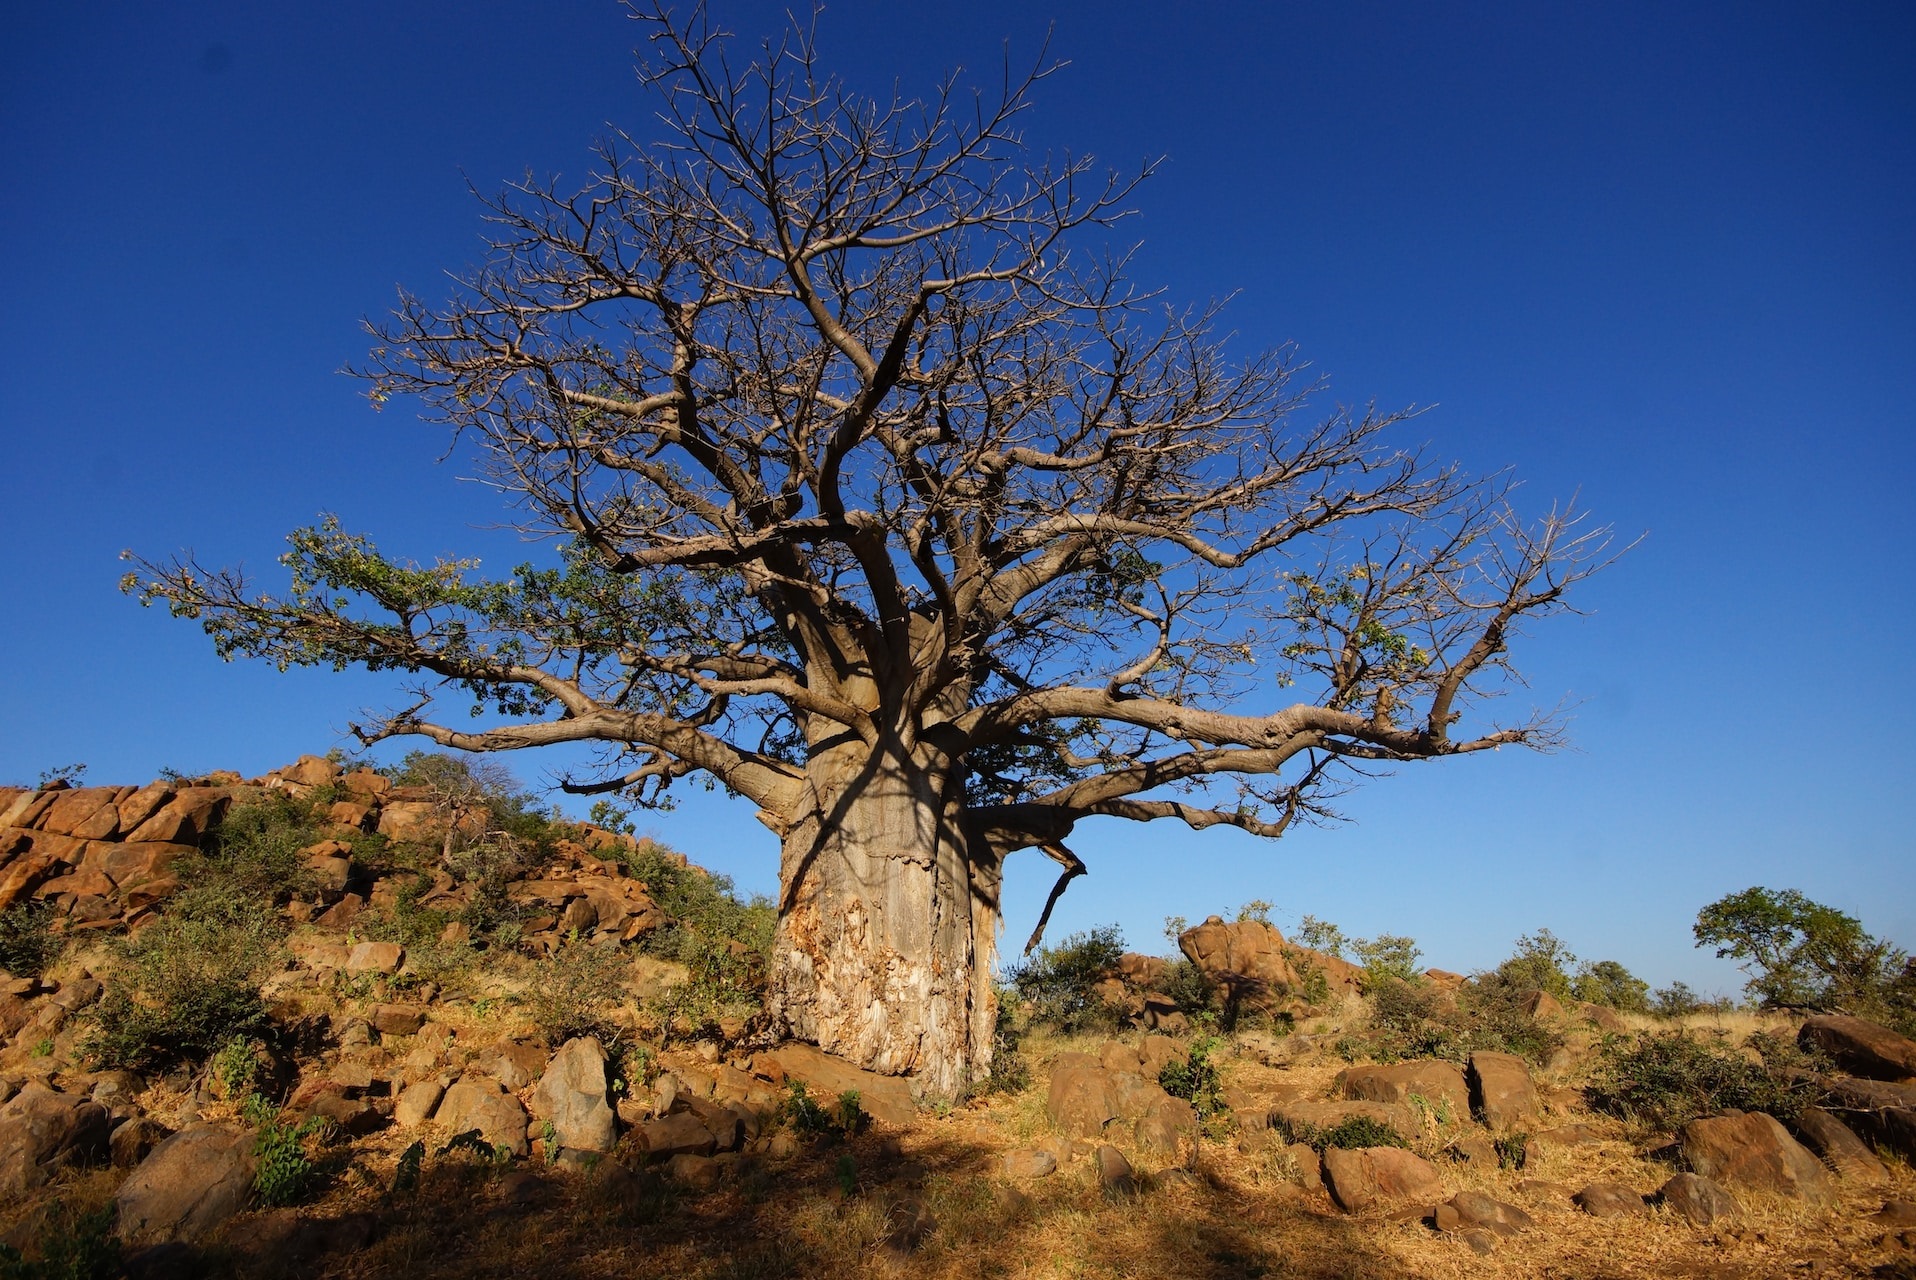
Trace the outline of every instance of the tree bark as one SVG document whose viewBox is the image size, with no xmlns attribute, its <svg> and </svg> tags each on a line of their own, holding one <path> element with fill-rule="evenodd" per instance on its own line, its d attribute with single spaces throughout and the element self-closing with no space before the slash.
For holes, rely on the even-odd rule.
<svg viewBox="0 0 1916 1280">
<path fill-rule="evenodd" d="M 773 959 L 771 1012 L 786 1033 L 873 1071 L 912 1077 L 915 1091 L 927 1097 L 955 1097 L 989 1069 L 996 1008 L 990 974 L 999 919 L 1000 857 L 966 838 L 962 802 L 946 775 L 894 748 L 871 752 L 862 743 L 816 754 L 808 768 L 815 803 L 783 836 L 780 911 Z"/>
</svg>

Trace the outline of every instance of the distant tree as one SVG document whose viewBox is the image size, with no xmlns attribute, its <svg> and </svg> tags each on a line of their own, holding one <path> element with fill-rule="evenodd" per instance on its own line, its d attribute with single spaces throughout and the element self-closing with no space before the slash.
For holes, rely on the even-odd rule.
<svg viewBox="0 0 1916 1280">
<path fill-rule="evenodd" d="M 1649 984 L 1638 978 L 1618 961 L 1604 960 L 1580 965 L 1571 985 L 1571 994 L 1580 1001 L 1606 1006 L 1625 1012 L 1649 1012 Z"/>
<path fill-rule="evenodd" d="M 1534 934 L 1520 936 L 1514 954 L 1499 965 L 1496 973 L 1511 986 L 1523 990 L 1541 990 L 1559 999 L 1572 999 L 1572 969 L 1577 965 L 1577 958 L 1564 942 L 1545 927 Z"/>
<path fill-rule="evenodd" d="M 1735 959 L 1749 976 L 1745 991 L 1765 1007 L 1834 1010 L 1882 1020 L 1905 1028 L 1916 1022 L 1916 968 L 1903 950 L 1866 932 L 1859 920 L 1837 909 L 1812 901 L 1796 889 L 1777 891 L 1758 886 L 1721 898 L 1700 910 L 1693 930 L 1697 946 L 1716 946 L 1716 956 Z"/>
<path fill-rule="evenodd" d="M 487 205 L 494 251 L 442 307 L 405 295 L 364 369 L 375 404 L 408 395 L 474 447 L 529 531 L 558 538 L 556 561 L 488 581 L 472 560 L 402 563 L 330 521 L 292 535 L 290 591 L 262 597 L 236 572 L 140 560 L 128 588 L 206 626 L 221 655 L 426 675 L 414 703 L 358 730 L 364 742 L 411 734 L 466 752 L 601 743 L 608 769 L 570 789 L 656 804 L 678 779 L 702 774 L 751 804 L 783 844 L 771 1011 L 788 1033 L 948 1096 L 987 1071 L 994 1026 L 991 978 L 1004 858 L 1036 847 L 1064 868 L 1051 901 L 1085 866 L 1064 842 L 1084 818 L 1163 819 L 1277 837 L 1368 769 L 1558 740 L 1553 715 L 1467 722 L 1467 710 L 1511 681 L 1510 645 L 1600 562 L 1603 539 L 1563 513 L 1521 520 L 1501 479 L 1474 480 L 1396 443 L 1402 414 L 1337 408 L 1306 417 L 1307 382 L 1287 351 L 1235 358 L 1210 309 L 1167 309 L 1098 242 L 1126 211 L 1136 179 L 1099 176 L 1086 157 L 1034 155 L 1016 129 L 1045 67 L 975 97 L 948 81 L 925 102 L 860 98 L 827 74 L 803 30 L 736 61 L 701 12 L 679 22 L 662 8 L 643 11 L 654 55 L 641 74 L 664 124 L 662 142 L 611 138 L 582 186 L 528 180 Z M 463 729 L 428 712 L 448 692 L 496 719 Z"/>
</svg>

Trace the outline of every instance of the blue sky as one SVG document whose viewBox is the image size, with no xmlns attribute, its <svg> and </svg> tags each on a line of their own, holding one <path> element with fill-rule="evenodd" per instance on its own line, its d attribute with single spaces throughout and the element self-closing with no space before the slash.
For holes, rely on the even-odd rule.
<svg viewBox="0 0 1916 1280">
<path fill-rule="evenodd" d="M 1072 843 L 1093 867 L 1060 904 L 1054 931 L 1118 921 L 1136 946 L 1160 946 L 1159 921 L 1272 900 L 1280 926 L 1309 911 L 1357 933 L 1409 933 L 1449 969 L 1493 965 L 1517 935 L 1547 925 L 1584 956 L 1617 958 L 1651 980 L 1734 990 L 1734 970 L 1689 947 L 1688 924 L 1701 904 L 1754 883 L 1798 888 L 1916 944 L 1910 680 L 1912 484 L 1916 475 L 1916 10 L 1905 5 L 893 4 L 845 0 L 821 19 L 825 55 L 859 87 L 923 86 L 955 64 L 991 75 L 1005 42 L 1028 59 L 1046 35 L 1070 66 L 1044 86 L 1028 138 L 1123 165 L 1169 158 L 1138 198 L 1139 276 L 1193 301 L 1234 293 L 1229 322 L 1249 346 L 1294 341 L 1344 400 L 1436 404 L 1413 431 L 1474 469 L 1514 466 L 1536 508 L 1569 494 L 1642 545 L 1582 594 L 1587 615 L 1544 625 L 1521 653 L 1537 703 L 1577 702 L 1570 752 L 1469 759 L 1402 771 L 1349 798 L 1350 823 L 1268 844 L 1237 835 L 1087 825 Z M 34 6 L 16 13 L 0 51 L 0 230 L 11 301 L 0 319 L 0 781 L 83 760 L 96 781 L 142 781 L 161 767 L 264 769 L 336 743 L 353 712 L 395 696 L 379 679 L 221 664 L 199 632 L 116 594 L 122 547 L 272 568 L 286 531 L 330 510 L 395 553 L 519 559 L 494 498 L 404 405 L 375 414 L 339 368 L 365 351 L 358 318 L 383 311 L 401 283 L 430 296 L 478 254 L 478 217 L 463 180 L 489 190 L 529 168 L 578 174 L 608 121 L 646 128 L 630 65 L 636 30 L 611 3 L 341 3 Z M 657 833 L 754 889 L 772 886 L 775 846 L 744 809 L 695 794 Z M 1009 869 L 1007 944 L 1024 938 L 1052 866 L 1024 853 Z M 780 5 L 723 4 L 725 24 L 752 37 L 781 25 Z M 511 761 L 529 783 L 549 766 Z"/>
</svg>

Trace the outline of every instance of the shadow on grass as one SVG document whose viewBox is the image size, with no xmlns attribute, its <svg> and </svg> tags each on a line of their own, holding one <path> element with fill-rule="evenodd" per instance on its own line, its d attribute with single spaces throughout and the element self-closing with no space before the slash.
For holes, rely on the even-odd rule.
<svg viewBox="0 0 1916 1280">
<path fill-rule="evenodd" d="M 653 1168 L 630 1169 L 611 1160 L 584 1172 L 492 1166 L 457 1155 L 428 1160 L 417 1190 L 401 1198 L 375 1192 L 338 1192 L 305 1213 L 253 1214 L 234 1222 L 221 1247 L 190 1259 L 173 1250 L 156 1275 L 359 1277 L 399 1280 L 547 1276 L 668 1278 L 675 1280 L 783 1280 L 801 1277 L 1185 1277 L 1196 1280 L 1284 1277 L 1363 1280 L 1403 1275 L 1402 1263 L 1379 1248 L 1375 1226 L 1318 1213 L 1300 1192 L 1232 1186 L 1203 1178 L 1165 1178 L 1136 1195 L 1109 1197 L 1081 1159 L 1045 1179 L 1015 1184 L 996 1175 L 1000 1150 L 935 1128 L 913 1130 L 904 1150 L 881 1134 L 809 1149 L 785 1160 L 742 1158 L 709 1190 L 686 1187 Z"/>
</svg>

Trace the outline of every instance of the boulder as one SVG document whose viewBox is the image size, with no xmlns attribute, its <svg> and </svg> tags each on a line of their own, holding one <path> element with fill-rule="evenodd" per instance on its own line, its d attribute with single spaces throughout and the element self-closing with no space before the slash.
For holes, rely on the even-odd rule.
<svg viewBox="0 0 1916 1280">
<path fill-rule="evenodd" d="M 647 1153 L 655 1159 L 669 1158 L 684 1154 L 709 1155 L 717 1148 L 717 1137 L 696 1116 L 687 1111 L 664 1116 L 640 1126 L 637 1131 Z"/>
<path fill-rule="evenodd" d="M 209 1124 L 197 1124 L 181 1130 L 155 1147 L 122 1186 L 116 1198 L 119 1235 L 130 1241 L 194 1241 L 210 1233 L 244 1207 L 252 1192 L 255 1165 L 252 1133 Z"/>
<path fill-rule="evenodd" d="M 1108 1144 L 1103 1144 L 1097 1148 L 1094 1159 L 1100 1186 L 1107 1195 L 1122 1195 L 1135 1193 L 1140 1187 L 1131 1164 L 1118 1149 Z"/>
<path fill-rule="evenodd" d="M 1230 1003 L 1270 1009 L 1285 1003 L 1297 989 L 1299 978 L 1287 955 L 1287 945 L 1278 930 L 1264 921 L 1246 920 L 1228 924 L 1215 915 L 1179 935 L 1178 944 L 1183 954 L 1213 982 L 1223 988 Z"/>
<path fill-rule="evenodd" d="M 1165 1066 L 1174 1061 L 1184 1061 L 1188 1052 L 1178 1041 L 1168 1036 L 1153 1034 L 1145 1036 L 1139 1047 L 1142 1072 L 1150 1080 L 1158 1080 Z"/>
<path fill-rule="evenodd" d="M 1114 1075 L 1082 1054 L 1084 1062 L 1064 1061 L 1054 1065 L 1047 1093 L 1046 1111 L 1053 1125 L 1068 1136 L 1087 1139 L 1098 1137 L 1106 1125 L 1120 1114 Z"/>
<path fill-rule="evenodd" d="M 1410 1103 L 1413 1096 L 1421 1098 L 1435 1111 L 1447 1103 L 1452 1117 L 1461 1121 L 1470 1116 L 1469 1092 L 1463 1071 L 1452 1063 L 1434 1059 L 1425 1059 L 1386 1065 L 1351 1067 L 1340 1073 L 1335 1083 L 1346 1099 L 1403 1104 Z"/>
<path fill-rule="evenodd" d="M 1694 1121 L 1684 1127 L 1680 1136 L 1681 1153 L 1693 1172 L 1718 1182 L 1793 1198 L 1820 1201 L 1830 1198 L 1830 1179 L 1820 1162 L 1772 1117 L 1763 1113 L 1733 1113 Z"/>
<path fill-rule="evenodd" d="M 1600 1181 L 1587 1185 L 1572 1196 L 1572 1202 L 1586 1213 L 1597 1218 L 1648 1216 L 1650 1208 L 1642 1195 L 1624 1184 Z"/>
<path fill-rule="evenodd" d="M 200 838 L 217 823 L 232 800 L 232 793 L 223 787 L 188 787 L 178 792 L 124 838 L 129 843 L 158 843 L 196 846 Z"/>
<path fill-rule="evenodd" d="M 1271 1119 L 1294 1134 L 1332 1129 L 1354 1117 L 1366 1118 L 1384 1125 L 1402 1137 L 1410 1137 L 1419 1130 L 1418 1120 L 1409 1105 L 1366 1101 L 1342 1101 L 1287 1099 L 1272 1104 Z"/>
<path fill-rule="evenodd" d="M 37 826 L 40 830 L 83 840 L 107 840 L 119 835 L 118 811 L 115 802 L 117 789 L 110 787 L 87 787 L 60 792 L 40 816 Z"/>
<path fill-rule="evenodd" d="M 597 1038 L 579 1037 L 566 1042 L 551 1059 L 532 1098 L 533 1117 L 550 1122 L 559 1146 L 579 1151 L 610 1152 L 617 1138 L 616 1118 L 608 1100 L 608 1082 L 605 1053 Z"/>
<path fill-rule="evenodd" d="M 1437 1206 L 1432 1216 L 1432 1224 L 1438 1231 L 1449 1234 L 1475 1230 L 1484 1230 L 1494 1235 L 1513 1236 L 1534 1229 L 1535 1221 L 1521 1208 L 1495 1199 L 1480 1192 L 1465 1190 Z"/>
<path fill-rule="evenodd" d="M 1916 1042 L 1868 1020 L 1844 1015 L 1820 1015 L 1807 1019 L 1798 1033 L 1798 1041 L 1804 1048 L 1819 1051 L 1840 1068 L 1854 1075 L 1881 1081 L 1903 1081 L 1916 1078 Z"/>
<path fill-rule="evenodd" d="M 523 1157 L 528 1153 L 527 1116 L 524 1108 L 495 1081 L 489 1078 L 466 1076 L 452 1085 L 441 1100 L 436 1116 L 437 1122 L 455 1134 L 476 1129 L 490 1145 L 506 1148 L 514 1157 Z"/>
<path fill-rule="evenodd" d="M 493 1077 L 506 1089 L 515 1092 L 528 1086 L 544 1072 L 548 1059 L 546 1053 L 536 1045 L 518 1041 L 502 1040 L 486 1051 L 475 1064 L 475 1069 Z"/>
<path fill-rule="evenodd" d="M 1844 1179 L 1871 1184 L 1883 1182 L 1888 1176 L 1887 1167 L 1871 1148 L 1834 1114 L 1821 1108 L 1809 1108 L 1797 1119 L 1798 1134 L 1804 1145 L 1821 1157 L 1828 1166 Z"/>
<path fill-rule="evenodd" d="M 1708 1178 L 1692 1173 L 1679 1173 L 1667 1181 L 1654 1196 L 1657 1202 L 1697 1227 L 1708 1226 L 1720 1220 L 1741 1217 L 1741 1208 L 1725 1188 Z"/>
<path fill-rule="evenodd" d="M 1516 1126 L 1538 1114 L 1540 1101 L 1527 1064 L 1519 1055 L 1481 1051 L 1470 1054 L 1467 1076 L 1472 1108 L 1492 1129 L 1507 1129 Z"/>
<path fill-rule="evenodd" d="M 1057 1158 L 1050 1151 L 1035 1149 L 1023 1149 L 1006 1152 L 1001 1165 L 1005 1177 L 1016 1179 L 1035 1179 L 1049 1176 L 1056 1171 L 1058 1164 Z"/>
<path fill-rule="evenodd" d="M 445 1093 L 445 1087 L 436 1079 L 418 1081 L 408 1086 L 399 1096 L 395 1103 L 393 1117 L 395 1122 L 402 1128 L 416 1128 L 431 1118 Z"/>
<path fill-rule="evenodd" d="M 58 1167 L 94 1161 L 107 1154 L 111 1121 L 105 1108 L 82 1095 L 55 1092 L 39 1081 L 31 1081 L 0 1110 L 0 1193 L 22 1194 L 43 1185 Z"/>
<path fill-rule="evenodd" d="M 439 804 L 430 801 L 399 800 L 387 802 L 380 810 L 376 831 L 394 842 L 432 844 L 443 840 L 452 823 L 450 817 Z"/>
<path fill-rule="evenodd" d="M 1443 1197 L 1442 1180 L 1434 1166 L 1410 1152 L 1393 1146 L 1356 1149 L 1329 1148 L 1323 1154 L 1323 1177 L 1335 1202 L 1347 1213 L 1363 1213 L 1373 1209 L 1438 1200 Z"/>
<path fill-rule="evenodd" d="M 391 942 L 368 941 L 356 944 L 349 952 L 345 968 L 349 973 L 373 973 L 390 974 L 396 972 L 403 962 L 404 950 L 400 944 Z"/>
<path fill-rule="evenodd" d="M 917 1117 L 917 1106 L 907 1081 L 903 1077 L 881 1075 L 861 1068 L 808 1044 L 790 1042 L 763 1056 L 775 1062 L 787 1078 L 795 1078 L 805 1083 L 813 1096 L 829 1102 L 849 1090 L 858 1091 L 862 1110 L 874 1119 L 889 1125 L 909 1125 Z"/>
<path fill-rule="evenodd" d="M 150 1117 L 131 1117 L 114 1127 L 109 1138 L 110 1163 L 116 1168 L 131 1169 L 143 1162 L 153 1149 L 170 1136 L 172 1131 Z"/>
<path fill-rule="evenodd" d="M 411 1004 L 377 1004 L 368 1012 L 368 1020 L 371 1026 L 384 1035 L 408 1036 L 416 1034 L 424 1024 L 428 1011 L 427 1006 Z"/>
<path fill-rule="evenodd" d="M 1198 1130 L 1197 1116 L 1190 1103 L 1167 1094 L 1151 1103 L 1135 1123 L 1134 1134 L 1138 1147 L 1144 1150 L 1169 1155 L 1179 1151 L 1183 1138 L 1195 1136 Z"/>
</svg>

